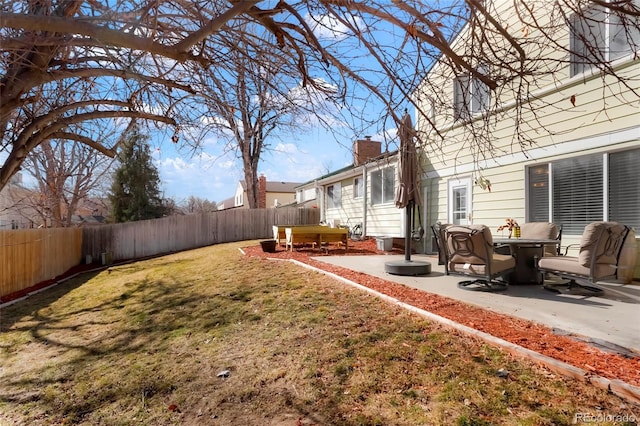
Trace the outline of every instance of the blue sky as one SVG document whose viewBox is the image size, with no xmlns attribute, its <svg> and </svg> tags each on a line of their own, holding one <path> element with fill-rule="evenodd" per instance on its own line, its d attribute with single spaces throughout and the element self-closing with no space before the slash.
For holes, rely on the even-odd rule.
<svg viewBox="0 0 640 426">
<path fill-rule="evenodd" d="M 226 152 L 226 142 L 217 140 L 213 134 L 205 140 L 197 152 L 172 143 L 171 136 L 152 136 L 150 142 L 152 154 L 161 178 L 161 188 L 165 197 L 171 198 L 181 205 L 190 195 L 218 202 L 233 196 L 239 181 L 244 179 L 242 162 L 234 151 Z M 271 149 L 262 153 L 259 166 L 259 173 L 264 174 L 268 181 L 306 182 L 329 172 L 339 169 L 352 163 L 352 141 L 369 136 L 386 144 L 396 132 L 393 128 L 385 128 L 386 138 L 375 130 L 362 129 L 360 133 L 336 123 L 333 133 L 319 127 L 301 129 L 298 134 L 290 136 L 279 135 L 268 140 Z M 317 17 L 326 27 L 316 30 L 317 37 L 335 39 L 337 48 L 349 50 L 350 58 L 344 58 L 353 67 L 363 67 L 358 71 L 367 72 L 370 58 L 357 48 L 358 42 L 346 37 L 347 32 L 336 22 Z M 346 108 L 358 108 L 371 118 L 385 115 L 384 107 L 372 97 L 363 94 L 360 103 Z M 375 28 L 376 41 L 394 45 L 405 36 L 405 32 L 390 28 Z M 344 119 L 354 127 L 364 127 L 355 119 L 351 119 L 347 113 Z M 389 150 L 397 149 L 394 142 L 389 145 Z M 344 41 L 346 45 L 340 45 L 339 41 Z M 0 159 L 6 155 L 0 152 Z M 354 18 L 359 26 L 359 18 Z M 385 81 L 378 80 L 383 86 Z"/>
<path fill-rule="evenodd" d="M 181 150 L 170 142 L 152 142 L 151 149 L 162 180 L 162 188 L 166 197 L 172 198 L 179 204 L 191 195 L 212 201 L 219 202 L 234 195 L 238 181 L 244 179 L 241 161 L 234 152 L 222 153 L 223 143 L 216 143 L 214 137 L 204 144 L 203 151 L 194 155 L 186 150 Z M 270 181 L 305 182 L 314 178 L 352 163 L 351 141 L 347 138 L 337 142 L 335 136 L 321 129 L 301 136 L 299 140 L 277 142 L 271 151 L 262 154 L 259 170 Z"/>
<path fill-rule="evenodd" d="M 276 135 L 266 141 L 272 149 L 262 153 L 259 165 L 259 173 L 264 174 L 268 181 L 305 182 L 353 163 L 352 141 L 369 136 L 384 143 L 384 138 L 374 130 L 362 130 L 363 134 L 357 134 L 347 126 L 336 123 L 332 132 L 321 128 L 301 128 L 297 134 L 292 136 Z M 202 151 L 195 154 L 186 150 L 180 150 L 170 142 L 156 142 L 152 149 L 161 178 L 165 196 L 172 198 L 179 204 L 191 195 L 212 201 L 219 202 L 233 196 L 239 181 L 244 179 L 242 161 L 237 157 L 235 152 L 223 152 L 225 143 L 212 136 L 202 146 Z M 316 36 L 351 45 L 351 40 L 346 37 L 347 31 L 339 23 L 316 16 L 324 27 L 316 27 Z M 372 118 L 384 115 L 384 106 L 365 94 L 355 108 L 359 108 Z M 352 47 L 350 64 L 367 70 L 370 60 L 366 54 L 359 54 Z M 386 38 L 390 44 L 395 44 L 398 36 L 391 30 L 379 31 L 379 39 Z M 347 111 L 344 119 L 355 127 L 363 126 L 357 119 L 352 119 Z M 395 129 L 386 129 L 385 134 L 390 135 L 395 134 Z M 310 120 L 304 125 L 307 126 L 318 120 Z M 392 142 L 388 149 L 396 149 Z"/>
</svg>

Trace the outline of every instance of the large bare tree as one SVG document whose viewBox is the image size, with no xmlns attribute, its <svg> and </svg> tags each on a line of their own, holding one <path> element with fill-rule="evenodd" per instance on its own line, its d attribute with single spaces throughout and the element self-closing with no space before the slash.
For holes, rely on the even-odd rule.
<svg viewBox="0 0 640 426">
<path fill-rule="evenodd" d="M 469 0 L 433 1 L 227 1 L 195 2 L 188 0 L 156 1 L 22 0 L 4 0 L 0 8 L 1 77 L 0 82 L 0 151 L 8 154 L 0 171 L 0 189 L 21 166 L 26 156 L 45 139 L 75 139 L 106 155 L 113 155 L 116 147 L 104 145 L 81 124 L 116 117 L 150 120 L 163 125 L 191 127 L 201 115 L 199 95 L 194 89 L 212 67 L 223 69 L 236 66 L 229 56 L 232 51 L 268 51 L 268 57 L 245 57 L 262 64 L 286 63 L 282 70 L 304 87 L 311 87 L 370 123 L 390 117 L 395 124 L 401 120 L 397 113 L 413 101 L 422 122 L 430 122 L 431 113 L 419 99 L 432 95 L 422 80 L 434 60 L 446 65 L 452 74 L 467 73 L 482 82 L 492 93 L 492 102 L 486 118 L 498 113 L 507 101 L 518 100 L 515 117 L 531 117 L 529 99 L 539 77 L 551 75 L 576 57 L 599 70 L 606 85 L 626 86 L 625 79 L 617 74 L 613 58 L 599 55 L 598 37 L 585 36 L 577 46 L 558 36 L 580 15 L 588 28 L 596 28 L 598 20 L 615 18 L 631 53 L 638 54 L 639 9 L 637 0 L 560 0 L 553 2 L 511 1 L 520 24 L 518 29 L 508 25 L 494 1 Z M 479 156 L 492 154 L 490 127 L 472 123 L 473 150 Z M 467 23 L 470 31 L 466 49 L 453 48 L 454 35 Z M 533 142 L 516 122 L 514 141 L 523 150 Z M 437 87 L 433 87 L 435 108 L 451 108 L 451 100 L 437 95 Z M 66 97 L 52 96 L 57 81 L 72 89 Z M 263 27 L 259 37 L 246 35 L 247 25 Z M 541 57 L 550 45 L 559 53 L 550 58 Z M 373 112 L 369 108 L 371 99 L 385 106 Z M 591 14 L 593 4 L 599 5 L 604 13 Z M 625 95 L 637 101 L 639 95 L 632 91 Z M 424 89 L 419 96 L 412 96 L 420 86 Z"/>
<path fill-rule="evenodd" d="M 44 141 L 30 153 L 25 162 L 25 171 L 36 181 L 36 188 L 30 192 L 31 196 L 22 200 L 20 204 L 38 212 L 47 226 L 56 227 L 68 227 L 73 225 L 73 216 L 79 207 L 94 199 L 106 198 L 106 192 L 100 189 L 109 181 L 110 176 L 109 169 L 114 159 L 103 155 L 98 155 L 88 146 L 77 141 L 57 140 L 53 139 Z M 102 140 L 108 140 L 107 135 L 103 134 Z"/>
<path fill-rule="evenodd" d="M 268 44 L 260 45 L 256 40 L 269 38 L 267 33 L 257 37 L 255 30 L 248 27 L 228 40 L 228 44 L 225 48 L 226 67 L 211 67 L 200 74 L 202 80 L 197 87 L 198 94 L 203 100 L 203 118 L 200 128 L 204 134 L 214 132 L 220 141 L 225 141 L 225 151 L 236 151 L 242 161 L 247 192 L 246 204 L 251 208 L 258 208 L 258 169 L 261 155 L 282 136 L 299 137 L 308 127 L 306 121 L 310 115 L 321 118 L 330 113 L 326 96 L 332 93 L 332 88 L 317 81 L 307 86 L 301 85 L 294 64 L 279 56 L 274 46 Z"/>
</svg>

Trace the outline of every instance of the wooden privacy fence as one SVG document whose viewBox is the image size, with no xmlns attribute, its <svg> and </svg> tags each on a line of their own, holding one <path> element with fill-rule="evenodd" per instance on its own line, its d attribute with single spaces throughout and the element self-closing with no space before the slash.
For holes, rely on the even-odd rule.
<svg viewBox="0 0 640 426">
<path fill-rule="evenodd" d="M 234 209 L 205 214 L 174 216 L 159 219 L 82 228 L 65 228 L 0 231 L 0 297 L 23 290 L 38 283 L 54 278 L 91 257 L 93 261 L 101 262 L 103 256 L 110 261 L 136 259 L 227 242 L 268 238 L 273 238 L 272 225 L 319 224 L 320 216 L 318 209 L 281 208 L 277 209 Z"/>
<path fill-rule="evenodd" d="M 9 294 L 17 292 L 41 282 L 54 278 L 81 262 L 82 256 L 82 229 L 76 228 L 53 228 L 49 229 L 14 230 L 0 231 L 0 298 Z"/>
<path fill-rule="evenodd" d="M 319 223 L 320 218 L 318 209 L 282 208 L 278 209 L 239 209 L 225 210 L 213 213 L 182 216 L 172 216 L 159 219 L 83 228 L 82 255 L 88 255 L 100 260 L 105 253 L 112 261 L 136 259 L 195 248 L 220 243 L 273 237 L 272 226 L 278 224 L 310 224 Z"/>
</svg>

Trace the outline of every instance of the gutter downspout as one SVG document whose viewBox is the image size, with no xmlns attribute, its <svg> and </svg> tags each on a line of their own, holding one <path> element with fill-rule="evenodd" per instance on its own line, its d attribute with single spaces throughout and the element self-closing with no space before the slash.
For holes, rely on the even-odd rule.
<svg viewBox="0 0 640 426">
<path fill-rule="evenodd" d="M 323 187 L 319 185 L 317 179 L 315 182 L 315 187 L 317 196 L 319 201 L 318 206 L 320 210 L 320 221 L 321 223 L 325 221 L 326 219 L 325 209 L 324 204 L 324 187 Z"/>
<path fill-rule="evenodd" d="M 367 212 L 368 200 L 367 196 L 368 192 L 367 190 L 368 186 L 367 177 L 367 168 L 365 163 L 362 170 L 363 186 L 363 213 L 362 236 L 363 238 L 367 236 Z"/>
</svg>

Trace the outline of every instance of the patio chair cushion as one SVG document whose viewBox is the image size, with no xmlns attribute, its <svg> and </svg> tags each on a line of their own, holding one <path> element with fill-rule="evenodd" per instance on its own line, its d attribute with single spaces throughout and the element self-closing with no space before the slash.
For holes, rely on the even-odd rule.
<svg viewBox="0 0 640 426">
<path fill-rule="evenodd" d="M 559 231 L 558 226 L 553 223 L 545 222 L 528 222 L 521 225 L 521 238 L 526 239 L 532 238 L 533 239 L 556 239 Z"/>
<path fill-rule="evenodd" d="M 485 264 L 470 264 L 450 262 L 448 266 L 450 271 L 460 274 L 477 275 L 486 275 L 488 272 Z M 493 275 L 512 268 L 515 266 L 515 259 L 510 255 L 503 255 L 493 253 L 491 261 L 491 271 Z"/>
<path fill-rule="evenodd" d="M 469 240 L 465 240 L 459 244 L 455 236 L 448 238 L 446 242 L 448 251 L 450 254 L 449 264 L 460 264 L 483 265 L 491 261 L 493 250 L 493 242 L 490 230 L 486 225 L 475 225 L 461 226 L 453 225 L 446 228 L 448 234 L 462 233 L 468 234 L 471 229 L 471 235 Z"/>
<path fill-rule="evenodd" d="M 559 239 L 560 229 L 556 224 L 548 222 L 528 222 L 521 225 L 521 238 L 526 239 Z M 548 245 L 544 247 L 543 256 L 557 256 L 558 254 L 559 247 L 555 245 Z"/>
<path fill-rule="evenodd" d="M 539 260 L 539 267 L 545 270 L 552 271 L 561 271 L 571 275 L 586 276 L 590 276 L 590 268 L 586 267 L 579 263 L 578 257 L 566 256 L 556 256 L 546 257 L 546 256 Z M 615 265 L 605 264 L 597 264 L 596 263 L 592 280 L 596 281 L 601 278 L 615 275 L 616 271 Z"/>
<path fill-rule="evenodd" d="M 611 264 L 616 265 L 618 260 L 617 241 L 610 241 L 612 239 L 602 233 L 609 232 L 615 235 L 621 235 L 625 229 L 624 225 L 614 222 L 592 222 L 585 227 L 580 244 L 580 249 L 578 259 L 580 265 L 589 268 L 591 264 L 592 256 L 595 256 L 595 264 Z"/>
</svg>

